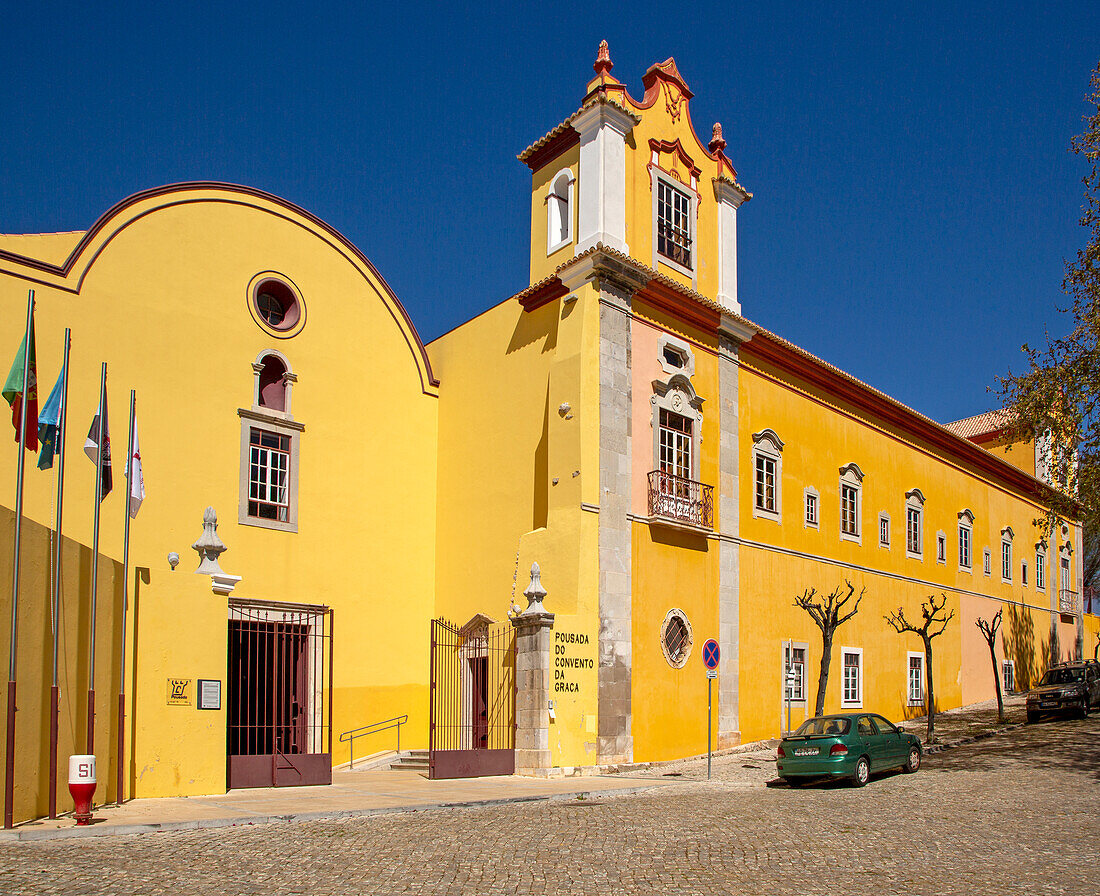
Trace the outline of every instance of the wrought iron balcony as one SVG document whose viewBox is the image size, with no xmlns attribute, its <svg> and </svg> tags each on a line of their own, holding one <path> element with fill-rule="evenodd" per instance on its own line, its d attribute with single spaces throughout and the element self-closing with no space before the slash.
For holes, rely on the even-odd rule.
<svg viewBox="0 0 1100 896">
<path fill-rule="evenodd" d="M 648 486 L 649 517 L 667 520 L 690 526 L 713 529 L 713 486 L 656 470 L 649 473 Z"/>
<path fill-rule="evenodd" d="M 1078 592 L 1066 589 L 1062 589 L 1059 593 L 1059 612 L 1063 614 L 1074 615 L 1078 613 Z"/>
</svg>

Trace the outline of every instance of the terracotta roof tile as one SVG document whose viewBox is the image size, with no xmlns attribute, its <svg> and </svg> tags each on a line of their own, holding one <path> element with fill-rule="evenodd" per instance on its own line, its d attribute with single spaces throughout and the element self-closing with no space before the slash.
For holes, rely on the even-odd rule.
<svg viewBox="0 0 1100 896">
<path fill-rule="evenodd" d="M 1009 414 L 1003 409 L 996 409 L 981 414 L 944 424 L 946 429 L 963 438 L 969 439 L 998 431 L 1008 425 L 1011 419 Z"/>
</svg>

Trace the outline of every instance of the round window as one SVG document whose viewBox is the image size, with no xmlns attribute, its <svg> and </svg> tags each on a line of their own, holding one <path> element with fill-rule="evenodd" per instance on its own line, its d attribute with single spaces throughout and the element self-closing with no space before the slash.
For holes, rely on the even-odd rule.
<svg viewBox="0 0 1100 896">
<path fill-rule="evenodd" d="M 299 292 L 282 275 L 274 276 L 269 272 L 255 276 L 249 286 L 249 310 L 258 325 L 272 335 L 282 338 L 288 338 L 300 332 L 305 322 L 305 309 Z"/>
<path fill-rule="evenodd" d="M 689 656 L 693 642 L 692 630 L 685 614 L 680 609 L 673 609 L 668 612 L 663 623 L 661 631 L 661 643 L 662 651 L 669 664 L 675 668 L 682 668 L 686 663 Z"/>
</svg>

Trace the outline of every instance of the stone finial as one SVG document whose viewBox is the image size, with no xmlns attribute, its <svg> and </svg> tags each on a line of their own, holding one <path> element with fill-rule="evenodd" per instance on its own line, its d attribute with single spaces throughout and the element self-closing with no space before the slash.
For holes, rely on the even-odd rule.
<svg viewBox="0 0 1100 896">
<path fill-rule="evenodd" d="M 548 593 L 541 584 L 539 563 L 533 562 L 531 569 L 531 580 L 523 595 L 528 599 L 528 606 L 521 615 L 543 614 L 547 612 L 541 603 Z"/>
<path fill-rule="evenodd" d="M 723 138 L 722 125 L 716 122 L 713 127 L 712 138 L 708 145 L 709 151 L 714 154 L 725 149 L 727 143 Z"/>
<path fill-rule="evenodd" d="M 200 559 L 199 567 L 194 571 L 198 574 L 224 575 L 224 571 L 220 567 L 218 558 L 227 548 L 217 534 L 217 520 L 216 513 L 213 507 L 206 507 L 203 518 L 203 532 L 199 539 L 191 547 L 198 552 Z"/>
<path fill-rule="evenodd" d="M 602 40 L 600 43 L 596 60 L 593 67 L 598 76 L 609 75 L 613 67 L 613 64 L 610 58 L 607 40 Z"/>
</svg>

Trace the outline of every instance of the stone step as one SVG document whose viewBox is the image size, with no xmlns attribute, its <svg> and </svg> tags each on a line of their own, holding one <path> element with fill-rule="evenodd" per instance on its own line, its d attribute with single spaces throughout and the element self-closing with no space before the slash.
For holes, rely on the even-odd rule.
<svg viewBox="0 0 1100 896">
<path fill-rule="evenodd" d="M 391 763 L 389 767 L 395 770 L 405 770 L 426 771 L 429 767 L 429 758 L 427 750 L 415 750 L 413 751 L 402 751 L 395 762 Z"/>
</svg>

